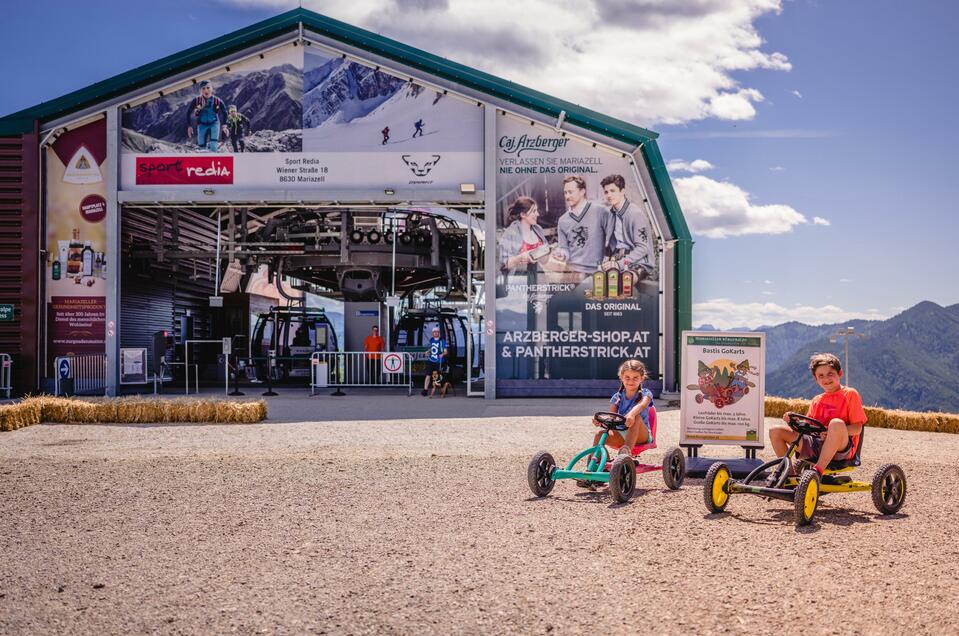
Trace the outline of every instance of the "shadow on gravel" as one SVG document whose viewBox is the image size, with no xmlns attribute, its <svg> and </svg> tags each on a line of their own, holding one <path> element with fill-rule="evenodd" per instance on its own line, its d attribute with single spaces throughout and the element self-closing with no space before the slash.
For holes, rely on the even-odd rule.
<svg viewBox="0 0 959 636">
<path fill-rule="evenodd" d="M 815 534 L 824 526 L 831 525 L 845 527 L 867 523 L 904 518 L 909 516 L 901 513 L 894 515 L 882 515 L 872 512 L 865 512 L 848 508 L 820 508 L 809 526 L 796 526 L 795 531 L 800 534 Z M 794 512 L 789 509 L 767 509 L 768 517 L 760 518 L 728 512 L 706 514 L 703 518 L 708 521 L 727 517 L 755 525 L 780 526 L 790 526 L 795 524 Z"/>
</svg>

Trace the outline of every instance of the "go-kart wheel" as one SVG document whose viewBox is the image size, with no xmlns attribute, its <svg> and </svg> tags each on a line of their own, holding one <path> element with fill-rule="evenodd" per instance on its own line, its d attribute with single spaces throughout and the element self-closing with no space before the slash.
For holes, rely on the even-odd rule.
<svg viewBox="0 0 959 636">
<path fill-rule="evenodd" d="M 878 511 L 885 515 L 893 514 L 899 511 L 906 499 L 907 483 L 903 470 L 897 464 L 885 464 L 878 469 L 873 477 L 871 490 L 873 502 Z"/>
<path fill-rule="evenodd" d="M 714 513 L 718 513 L 723 512 L 729 500 L 728 486 L 731 476 L 729 469 L 723 462 L 716 462 L 709 467 L 704 482 L 704 501 L 709 512 Z"/>
<path fill-rule="evenodd" d="M 636 466 L 634 461 L 631 456 L 625 455 L 618 455 L 611 464 L 609 473 L 610 477 L 609 482 L 610 491 L 616 502 L 623 503 L 629 500 L 634 493 L 636 482 Z"/>
<path fill-rule="evenodd" d="M 540 451 L 533 457 L 528 466 L 527 474 L 529 487 L 535 496 L 539 497 L 543 497 L 549 494 L 555 485 L 555 481 L 552 477 L 556 464 L 552 455 L 548 452 L 544 451 Z"/>
<path fill-rule="evenodd" d="M 664 482 L 669 489 L 676 490 L 682 486 L 686 475 L 685 455 L 681 449 L 677 447 L 673 447 L 667 451 L 663 459 L 662 469 Z"/>
<path fill-rule="evenodd" d="M 808 525 L 812 520 L 818 505 L 820 486 L 820 480 L 818 472 L 814 470 L 807 470 L 802 473 L 795 491 L 794 498 L 794 515 L 797 526 L 801 526 Z"/>
</svg>

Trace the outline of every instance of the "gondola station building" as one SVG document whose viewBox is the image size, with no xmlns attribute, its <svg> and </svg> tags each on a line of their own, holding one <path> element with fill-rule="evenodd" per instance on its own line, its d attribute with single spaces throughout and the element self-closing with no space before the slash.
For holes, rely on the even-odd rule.
<svg viewBox="0 0 959 636">
<path fill-rule="evenodd" d="M 414 367 L 427 351 L 435 327 L 448 344 L 452 375 L 473 396 L 608 395 L 623 358 L 643 360 L 654 391 L 677 389 L 681 332 L 691 324 L 691 240 L 653 132 L 555 98 L 307 10 L 296 9 L 47 102 L 0 118 L 0 352 L 13 376 L 13 395 L 49 390 L 72 373 L 106 395 L 153 389 L 153 381 L 222 384 L 230 369 L 245 367 L 244 380 L 271 378 L 306 387 L 311 352 L 361 351 L 375 326 L 389 351 L 413 352 Z M 230 339 L 227 370 L 219 341 Z"/>
</svg>

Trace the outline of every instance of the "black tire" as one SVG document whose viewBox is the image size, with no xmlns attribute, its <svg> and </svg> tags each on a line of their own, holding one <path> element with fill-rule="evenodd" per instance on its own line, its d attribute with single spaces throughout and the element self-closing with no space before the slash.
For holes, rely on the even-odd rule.
<svg viewBox="0 0 959 636">
<path fill-rule="evenodd" d="M 906 498 L 907 486 L 906 478 L 903 470 L 897 464 L 885 464 L 878 469 L 873 477 L 871 490 L 873 503 L 880 513 L 886 515 L 894 514 L 900 510 Z"/>
<path fill-rule="evenodd" d="M 549 494 L 555 485 L 555 481 L 552 477 L 556 464 L 552 455 L 548 452 L 544 451 L 540 451 L 533 457 L 528 466 L 527 474 L 529 487 L 535 496 L 539 497 L 543 497 Z"/>
<path fill-rule="evenodd" d="M 730 496 L 725 486 L 731 480 L 731 474 L 727 466 L 721 462 L 716 462 L 709 467 L 704 480 L 704 502 L 708 511 L 712 513 L 719 513 L 724 511 L 728 503 Z"/>
<path fill-rule="evenodd" d="M 820 478 L 818 473 L 814 470 L 807 470 L 802 473 L 795 491 L 794 498 L 794 516 L 797 526 L 804 526 L 810 524 L 817 510 L 820 493 Z"/>
<path fill-rule="evenodd" d="M 676 446 L 667 451 L 663 459 L 662 469 L 664 482 L 669 489 L 676 490 L 680 488 L 685 480 L 686 470 L 685 456 L 682 450 Z"/>
<path fill-rule="evenodd" d="M 618 455 L 611 464 L 609 473 L 610 477 L 609 484 L 610 490 L 613 497 L 618 503 L 623 503 L 629 500 L 632 496 L 634 492 L 636 484 L 636 465 L 632 457 L 625 455 Z"/>
</svg>

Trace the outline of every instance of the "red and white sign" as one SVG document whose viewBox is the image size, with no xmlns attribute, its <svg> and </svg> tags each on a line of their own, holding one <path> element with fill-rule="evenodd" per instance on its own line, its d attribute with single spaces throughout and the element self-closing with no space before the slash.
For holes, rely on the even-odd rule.
<svg viewBox="0 0 959 636">
<path fill-rule="evenodd" d="M 210 185 L 234 183 L 234 157 L 227 155 L 193 156 L 174 156 L 166 157 L 149 155 L 136 157 L 135 170 L 137 185 Z"/>
<path fill-rule="evenodd" d="M 384 373 L 404 373 L 404 359 L 402 353 L 386 353 L 382 359 L 382 368 Z"/>
</svg>

